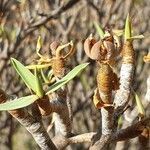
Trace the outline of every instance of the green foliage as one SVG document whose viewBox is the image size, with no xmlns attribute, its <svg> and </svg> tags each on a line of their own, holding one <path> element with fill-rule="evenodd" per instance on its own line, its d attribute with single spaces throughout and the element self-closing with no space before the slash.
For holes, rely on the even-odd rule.
<svg viewBox="0 0 150 150">
<path fill-rule="evenodd" d="M 142 35 L 132 36 L 132 29 L 131 20 L 129 16 L 129 14 L 128 14 L 126 19 L 125 28 L 125 36 L 124 34 L 125 40 L 128 40 L 141 39 L 145 37 Z"/>
<path fill-rule="evenodd" d="M 31 96 L 22 97 L 11 101 L 5 102 L 7 103 L 0 104 L 0 111 L 12 110 L 22 108 L 27 106 L 31 104 L 38 99 L 40 98 L 36 95 L 29 95 Z"/>
<path fill-rule="evenodd" d="M 20 76 L 21 78 L 25 83 L 29 89 L 32 89 L 36 94 L 36 79 L 34 75 L 22 64 L 20 62 L 13 58 L 11 58 L 11 62 L 13 65 L 13 66 L 17 72 Z"/>
<path fill-rule="evenodd" d="M 44 91 L 42 86 L 42 82 L 40 77 L 40 73 L 36 68 L 35 70 L 36 84 L 36 95 L 40 97 L 41 99 L 44 95 Z"/>
<path fill-rule="evenodd" d="M 73 69 L 65 76 L 60 80 L 55 83 L 51 86 L 49 88 L 47 93 L 45 94 L 48 94 L 55 91 L 67 83 L 76 76 L 79 72 L 85 68 L 86 68 L 89 63 L 83 63 L 85 64 L 81 64 L 77 66 Z"/>
<path fill-rule="evenodd" d="M 131 31 L 132 33 L 131 22 L 129 15 L 128 13 L 125 24 L 125 40 L 127 40 L 131 38 L 132 34 Z"/>
<path fill-rule="evenodd" d="M 42 85 L 41 79 L 40 77 L 37 69 L 35 69 L 35 76 L 22 64 L 20 62 L 13 58 L 11 58 L 11 61 L 15 69 L 27 86 L 33 90 L 36 94 L 37 95 L 33 95 L 25 97 L 24 97 L 11 101 L 1 104 L 0 105 L 0 110 L 9 110 L 16 109 L 20 108 L 25 107 L 31 104 L 38 99 L 44 96 L 44 91 Z M 63 78 L 52 85 L 50 86 L 48 92 L 45 94 L 48 94 L 55 91 L 67 83 L 72 79 L 82 70 L 90 63 L 85 63 L 77 66 L 72 70 L 64 77 Z"/>
<path fill-rule="evenodd" d="M 136 102 L 138 110 L 140 116 L 144 117 L 145 116 L 145 112 L 144 107 L 141 100 L 138 95 L 134 92 Z"/>
</svg>

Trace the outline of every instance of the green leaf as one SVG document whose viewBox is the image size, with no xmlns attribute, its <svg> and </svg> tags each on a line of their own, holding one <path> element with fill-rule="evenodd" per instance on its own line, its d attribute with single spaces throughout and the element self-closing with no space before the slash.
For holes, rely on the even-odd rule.
<svg viewBox="0 0 150 150">
<path fill-rule="evenodd" d="M 20 76 L 27 86 L 27 87 L 31 89 L 36 93 L 36 79 L 34 75 L 22 64 L 20 62 L 13 58 L 11 58 L 11 62 L 13 65 L 13 66 L 17 72 Z"/>
<path fill-rule="evenodd" d="M 132 27 L 131 20 L 129 16 L 129 14 L 128 14 L 126 19 L 125 28 L 125 36 L 124 34 L 125 38 L 125 41 L 128 40 L 141 39 L 145 37 L 142 35 L 132 36 Z"/>
<path fill-rule="evenodd" d="M 142 103 L 138 95 L 134 92 L 135 96 L 135 98 L 137 106 L 139 113 L 141 116 L 145 116 L 145 111 Z"/>
<path fill-rule="evenodd" d="M 94 22 L 94 25 L 101 39 L 105 38 L 104 37 L 104 31 L 103 31 L 101 26 L 96 22 Z"/>
<path fill-rule="evenodd" d="M 36 95 L 40 97 L 38 98 L 42 98 L 44 95 L 44 91 L 42 86 L 42 82 L 40 77 L 39 74 L 40 76 L 38 69 L 37 71 L 37 67 L 35 70 L 36 84 Z"/>
<path fill-rule="evenodd" d="M 132 32 L 131 34 L 132 30 L 131 25 L 131 21 L 128 13 L 126 20 L 125 27 L 125 40 L 127 40 L 131 38 L 132 36 Z"/>
<path fill-rule="evenodd" d="M 0 104 L 0 111 L 12 110 L 22 108 L 27 106 L 31 104 L 38 99 L 40 98 L 36 95 L 31 95 L 29 96 L 23 97 L 10 101 L 6 102 L 2 104 Z"/>
<path fill-rule="evenodd" d="M 45 94 L 48 94 L 55 91 L 67 83 L 76 76 L 77 76 L 78 73 L 85 68 L 86 68 L 89 63 L 83 63 L 85 64 L 81 64 L 77 66 L 73 69 L 65 76 L 60 80 L 55 83 L 51 86 L 49 88 L 47 93 Z"/>
</svg>

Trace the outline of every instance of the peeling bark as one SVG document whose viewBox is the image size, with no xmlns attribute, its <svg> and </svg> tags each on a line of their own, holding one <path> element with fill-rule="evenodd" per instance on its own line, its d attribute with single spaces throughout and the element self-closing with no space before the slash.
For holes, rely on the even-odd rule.
<svg viewBox="0 0 150 150">
<path fill-rule="evenodd" d="M 131 87 L 133 79 L 133 76 L 135 68 L 135 53 L 133 48 L 132 41 L 125 41 L 122 52 L 123 57 L 122 62 L 121 70 L 120 71 L 120 84 L 119 89 L 115 95 L 114 102 L 115 109 L 114 118 L 114 122 L 116 122 L 116 120 L 120 114 L 122 114 L 124 109 L 126 106 L 129 100 L 130 93 L 131 91 Z"/>
<path fill-rule="evenodd" d="M 25 113 L 22 115 L 18 115 L 16 116 L 13 112 L 15 111 L 10 111 L 10 114 L 18 120 L 31 134 L 35 140 L 36 142 L 42 150 L 48 150 L 52 149 L 54 150 L 58 149 L 56 147 L 51 140 L 43 125 L 42 121 L 38 121 L 32 116 L 24 109 L 25 110 L 14 110 L 21 113 Z"/>
<path fill-rule="evenodd" d="M 43 125 L 43 122 L 42 124 L 40 113 L 37 113 L 36 116 L 33 116 L 30 114 L 28 112 L 25 108 L 23 108 L 19 109 L 10 111 L 8 112 L 21 123 L 31 134 L 35 140 L 36 142 L 42 150 L 48 150 L 52 149 L 55 150 L 57 149 L 53 142 L 51 140 Z M 7 101 L 8 99 L 9 101 L 9 96 L 7 94 L 6 95 L 4 91 L 0 89 L 0 103 L 3 103 Z M 33 111 L 33 114 L 35 114 L 35 111 Z"/>
<path fill-rule="evenodd" d="M 55 135 L 60 134 L 66 137 L 69 137 L 71 135 L 72 127 L 72 122 L 70 117 L 70 113 L 67 103 L 67 99 L 66 101 L 67 96 L 65 96 L 65 98 L 60 94 L 58 94 L 57 99 L 57 100 L 51 102 L 54 104 L 59 106 L 61 107 L 58 107 L 54 114 L 55 126 Z"/>
</svg>

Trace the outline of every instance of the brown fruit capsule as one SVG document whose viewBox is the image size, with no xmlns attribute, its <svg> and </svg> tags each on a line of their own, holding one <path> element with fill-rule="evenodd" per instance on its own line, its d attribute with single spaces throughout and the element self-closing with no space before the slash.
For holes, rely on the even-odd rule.
<svg viewBox="0 0 150 150">
<path fill-rule="evenodd" d="M 65 73 L 65 60 L 62 58 L 53 58 L 52 63 L 52 67 L 54 75 L 58 77 L 63 77 Z"/>
<path fill-rule="evenodd" d="M 104 41 L 103 43 L 105 48 L 107 51 L 107 58 L 105 59 L 110 60 L 114 59 L 115 55 L 115 47 L 113 43 L 109 41 Z"/>
<path fill-rule="evenodd" d="M 92 57 L 91 49 L 96 42 L 97 41 L 93 38 L 87 38 L 84 43 L 84 48 L 86 55 L 92 59 L 96 60 L 94 59 L 96 58 Z"/>
<path fill-rule="evenodd" d="M 97 75 L 97 81 L 98 89 L 100 93 L 100 96 L 103 102 L 107 104 L 111 104 L 112 100 L 112 77 L 113 73 L 112 70 L 109 65 L 105 64 L 101 64 L 100 67 L 100 68 Z"/>
<path fill-rule="evenodd" d="M 97 41 L 99 42 L 96 42 L 93 46 L 91 50 L 91 57 L 90 58 L 95 60 L 99 60 L 100 58 L 101 49 L 102 41 Z"/>
</svg>

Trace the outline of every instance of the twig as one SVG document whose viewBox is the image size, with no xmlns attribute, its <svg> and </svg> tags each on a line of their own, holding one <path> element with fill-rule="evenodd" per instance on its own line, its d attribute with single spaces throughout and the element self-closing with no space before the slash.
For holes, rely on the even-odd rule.
<svg viewBox="0 0 150 150">
<path fill-rule="evenodd" d="M 150 124 L 150 117 L 148 118 L 147 118 L 130 126 L 124 129 L 122 129 L 118 131 L 113 135 L 111 140 L 114 141 L 120 141 L 127 140 L 133 138 L 134 138 L 140 135 L 146 127 L 147 125 L 149 128 Z"/>
<path fill-rule="evenodd" d="M 86 142 L 90 143 L 95 135 L 96 135 L 96 132 L 89 132 L 91 133 L 86 133 L 74 136 L 69 138 L 68 141 L 69 139 L 69 144 L 82 143 Z"/>
</svg>

